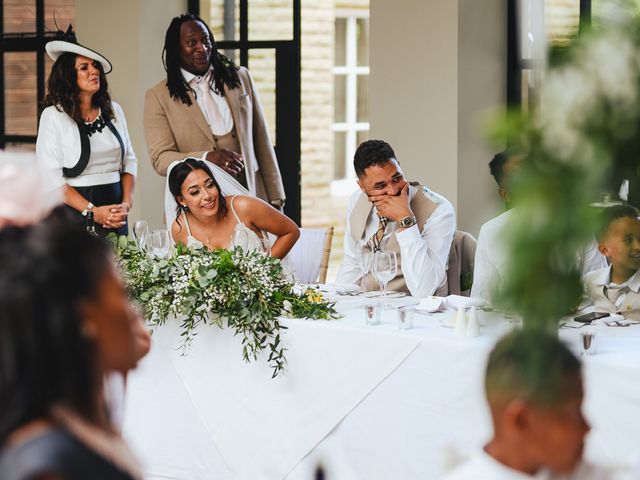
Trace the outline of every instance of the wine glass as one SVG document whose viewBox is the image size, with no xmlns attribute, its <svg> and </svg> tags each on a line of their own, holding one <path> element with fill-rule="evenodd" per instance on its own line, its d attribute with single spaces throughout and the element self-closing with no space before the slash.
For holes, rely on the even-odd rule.
<svg viewBox="0 0 640 480">
<path fill-rule="evenodd" d="M 240 228 L 236 228 L 232 235 L 232 244 L 233 248 L 240 247 L 244 252 L 248 251 L 249 247 L 249 238 L 247 233 L 244 229 Z"/>
<path fill-rule="evenodd" d="M 169 233 L 167 230 L 155 230 L 150 233 L 149 238 L 149 242 L 152 254 L 157 258 L 166 259 L 170 257 L 171 243 Z"/>
<path fill-rule="evenodd" d="M 362 240 L 357 241 L 356 254 L 356 259 L 359 267 L 362 274 L 361 281 L 361 288 L 364 294 L 367 290 L 367 277 L 371 269 L 372 259 L 372 253 L 368 246 L 368 242 Z"/>
<path fill-rule="evenodd" d="M 134 223 L 132 231 L 133 233 L 134 239 L 138 247 L 141 251 L 145 251 L 146 241 L 149 233 L 149 229 L 147 221 L 143 220 L 139 220 Z"/>
<path fill-rule="evenodd" d="M 383 299 L 386 299 L 388 283 L 396 276 L 397 270 L 397 259 L 395 251 L 385 250 L 375 252 L 373 259 L 373 271 L 374 275 L 380 284 Z"/>
</svg>

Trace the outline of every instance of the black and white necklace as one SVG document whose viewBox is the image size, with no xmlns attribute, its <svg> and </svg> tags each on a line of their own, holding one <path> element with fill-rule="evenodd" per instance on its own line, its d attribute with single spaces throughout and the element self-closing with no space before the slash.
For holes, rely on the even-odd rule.
<svg viewBox="0 0 640 480">
<path fill-rule="evenodd" d="M 93 122 L 84 122 L 87 130 L 87 133 L 89 137 L 94 133 L 98 132 L 99 134 L 105 128 L 106 124 L 103 119 L 101 113 L 100 108 L 98 114 Z"/>
</svg>

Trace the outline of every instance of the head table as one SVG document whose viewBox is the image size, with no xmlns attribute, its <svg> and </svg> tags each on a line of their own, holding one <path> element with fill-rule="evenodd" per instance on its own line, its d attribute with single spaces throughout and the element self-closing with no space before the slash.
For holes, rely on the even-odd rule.
<svg viewBox="0 0 640 480">
<path fill-rule="evenodd" d="M 273 380 L 264 358 L 249 364 L 242 361 L 240 339 L 225 330 L 207 326 L 201 327 L 187 354 L 181 356 L 178 322 L 169 320 L 153 333 L 151 352 L 128 378 L 123 433 L 144 465 L 147 479 L 311 479 L 318 465 L 322 465 L 329 479 L 437 479 L 461 452 L 477 450 L 491 435 L 491 424 L 483 392 L 483 376 L 487 355 L 499 337 L 518 325 L 494 312 L 479 312 L 481 336 L 472 338 L 458 336 L 440 323 L 449 320 L 454 312 L 414 315 L 414 328 L 400 331 L 396 325 L 397 310 L 385 309 L 380 326 L 365 326 L 363 305 L 373 301 L 359 297 L 339 297 L 336 306 L 344 318 L 334 321 L 282 319 L 288 364 L 284 373 Z M 583 358 L 586 393 L 584 409 L 592 428 L 587 440 L 586 457 L 598 463 L 624 463 L 640 451 L 640 326 L 616 327 L 588 327 L 597 330 L 597 354 Z M 577 354 L 579 329 L 561 329 L 559 334 Z M 409 297 L 387 300 L 394 306 L 415 305 L 418 300 Z"/>
</svg>

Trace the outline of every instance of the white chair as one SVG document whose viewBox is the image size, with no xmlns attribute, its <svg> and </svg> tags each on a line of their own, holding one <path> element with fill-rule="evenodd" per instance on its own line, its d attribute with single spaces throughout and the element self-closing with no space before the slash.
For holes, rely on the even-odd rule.
<svg viewBox="0 0 640 480">
<path fill-rule="evenodd" d="M 287 256 L 288 261 L 292 268 L 294 277 L 298 283 L 325 283 L 326 279 L 331 249 L 334 227 L 332 226 L 325 229 L 316 229 L 300 228 L 300 237 L 292 249 Z"/>
</svg>

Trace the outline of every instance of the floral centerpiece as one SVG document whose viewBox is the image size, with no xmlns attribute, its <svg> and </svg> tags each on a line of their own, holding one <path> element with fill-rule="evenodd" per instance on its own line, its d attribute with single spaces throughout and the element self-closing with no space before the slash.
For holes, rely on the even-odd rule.
<svg viewBox="0 0 640 480">
<path fill-rule="evenodd" d="M 111 235 L 121 268 L 131 293 L 144 307 L 148 322 L 153 326 L 161 325 L 171 316 L 181 322 L 182 347 L 185 352 L 201 324 L 209 324 L 222 328 L 227 326 L 242 337 L 242 356 L 245 361 L 256 360 L 261 351 L 269 352 L 267 361 L 272 368 L 274 378 L 286 365 L 285 349 L 281 342 L 280 331 L 287 328 L 280 323 L 279 316 L 330 320 L 339 318 L 333 303 L 327 302 L 315 288 L 298 290 L 287 276 L 278 260 L 258 252 L 245 252 L 240 248 L 225 250 L 190 249 L 180 245 L 168 259 L 153 257 L 140 250 L 134 241 L 122 236 Z"/>
</svg>

